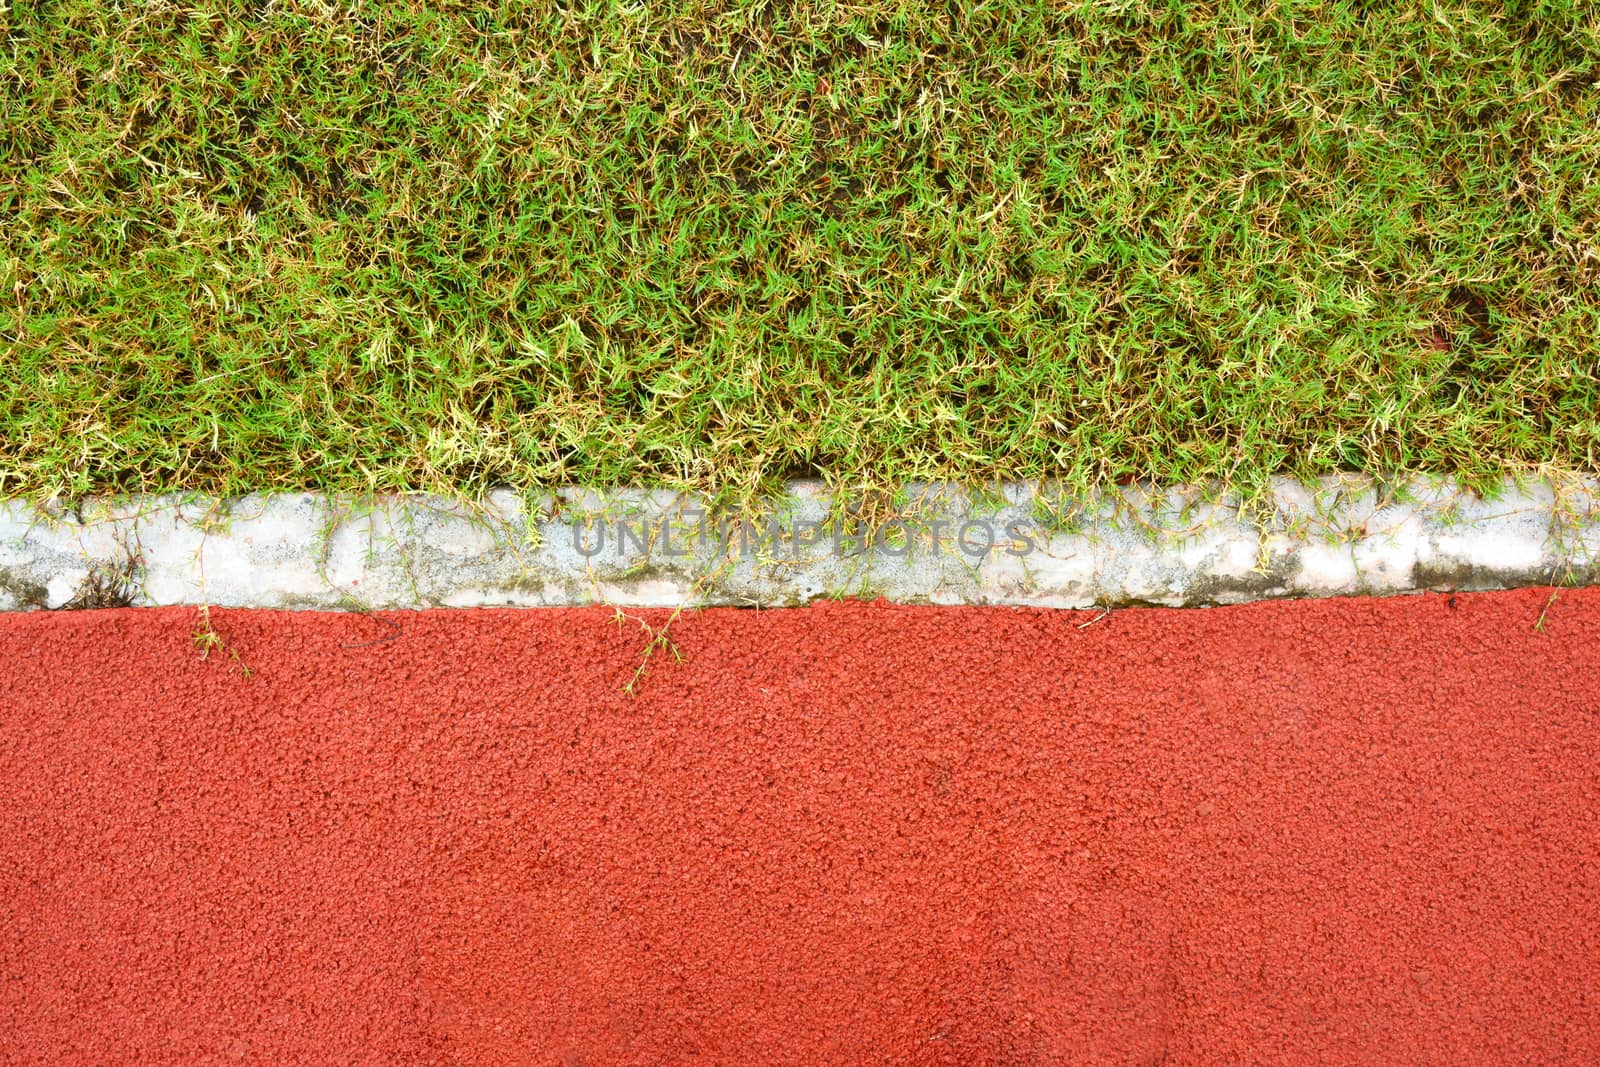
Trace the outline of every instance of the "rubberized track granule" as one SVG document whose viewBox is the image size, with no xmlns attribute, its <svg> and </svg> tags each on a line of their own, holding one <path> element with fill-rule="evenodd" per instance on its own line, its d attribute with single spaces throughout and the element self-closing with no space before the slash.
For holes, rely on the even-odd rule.
<svg viewBox="0 0 1600 1067">
<path fill-rule="evenodd" d="M 1600 1052 L 1600 590 L 1259 604 L 1218 610 L 1081 613 L 831 604 L 795 611 L 685 613 L 650 659 L 633 698 L 624 694 L 649 638 L 634 619 L 599 610 L 346 614 L 211 612 L 222 646 L 200 658 L 193 609 L 0 615 L 0 1060 L 38 1063 L 205 1062 L 650 1064 L 997 1063 L 1595 1063 Z"/>
</svg>

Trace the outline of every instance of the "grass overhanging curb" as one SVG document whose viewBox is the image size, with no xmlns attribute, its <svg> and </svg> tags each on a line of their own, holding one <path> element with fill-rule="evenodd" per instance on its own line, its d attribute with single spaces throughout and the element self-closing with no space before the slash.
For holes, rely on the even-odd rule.
<svg viewBox="0 0 1600 1067">
<path fill-rule="evenodd" d="M 0 494 L 69 499 L 102 492 L 477 491 L 496 486 L 667 484 L 746 501 L 800 471 L 861 491 L 929 479 L 1057 478 L 1084 489 L 1135 479 L 1261 487 L 1272 474 L 1433 471 L 1484 483 L 1506 472 L 1600 470 L 1600 9 L 1587 2 L 1107 4 L 742 2 L 417 4 L 382 2 L 15 3 L 0 18 Z"/>
</svg>

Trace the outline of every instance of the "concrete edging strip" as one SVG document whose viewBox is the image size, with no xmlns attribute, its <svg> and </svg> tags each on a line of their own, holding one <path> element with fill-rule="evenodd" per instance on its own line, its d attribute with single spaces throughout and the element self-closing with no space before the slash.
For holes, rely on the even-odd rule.
<svg viewBox="0 0 1600 1067">
<path fill-rule="evenodd" d="M 908 486 L 870 534 L 828 517 L 844 513 L 819 482 L 795 482 L 762 518 L 739 523 L 706 514 L 703 502 L 675 492 L 565 490 L 528 500 L 507 491 L 470 503 L 414 495 L 363 500 L 302 494 L 224 500 L 168 497 L 89 501 L 70 512 L 0 501 L 0 610 L 52 609 L 110 604 L 369 610 L 443 606 L 790 606 L 830 597 L 885 597 L 896 602 L 1084 608 L 1134 605 L 1204 606 L 1282 597 L 1384 594 L 1590 583 L 1600 580 L 1600 478 L 1508 482 L 1485 499 L 1447 479 L 1413 478 L 1398 487 L 1345 475 L 1308 485 L 1282 480 L 1249 507 L 1191 489 L 1157 491 L 1135 486 L 1085 498 L 1045 485 L 1009 484 L 982 491 L 943 485 Z"/>
</svg>

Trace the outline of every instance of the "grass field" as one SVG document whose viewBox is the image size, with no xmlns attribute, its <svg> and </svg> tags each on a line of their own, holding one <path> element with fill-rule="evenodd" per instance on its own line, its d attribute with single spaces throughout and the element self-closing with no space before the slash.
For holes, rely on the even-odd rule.
<svg viewBox="0 0 1600 1067">
<path fill-rule="evenodd" d="M 1420 3 L 932 2 L 472 3 L 0 2 L 0 492 L 41 496 L 121 489 L 386 489 L 645 482 L 748 495 L 802 470 L 858 490 L 923 477 L 1061 476 L 1071 482 L 1222 479 L 1245 488 L 1274 472 L 1433 470 L 1480 478 L 1511 469 L 1595 469 L 1600 461 L 1600 11 L 1591 0 Z"/>
</svg>

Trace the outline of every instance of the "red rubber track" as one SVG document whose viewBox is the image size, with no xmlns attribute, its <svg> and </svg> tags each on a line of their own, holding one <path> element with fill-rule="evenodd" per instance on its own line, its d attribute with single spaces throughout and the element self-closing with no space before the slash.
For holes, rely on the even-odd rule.
<svg viewBox="0 0 1600 1067">
<path fill-rule="evenodd" d="M 192 609 L 0 616 L 0 1044 L 6 1061 L 637 1064 L 1072 1063 L 1596 1063 L 1600 1052 L 1600 590 L 1476 595 L 1262 604 L 1219 610 L 1068 613 L 833 604 L 798 611 L 685 613 L 668 631 L 684 659 L 656 652 L 633 699 L 623 694 L 647 640 L 637 622 L 600 610 L 346 614 L 213 612 L 215 626 L 239 657 L 197 654 Z"/>
</svg>

